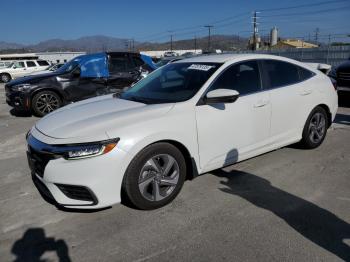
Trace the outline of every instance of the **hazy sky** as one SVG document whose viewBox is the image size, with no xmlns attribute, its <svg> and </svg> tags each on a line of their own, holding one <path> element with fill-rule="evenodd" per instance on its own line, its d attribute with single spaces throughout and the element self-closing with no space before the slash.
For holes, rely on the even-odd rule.
<svg viewBox="0 0 350 262">
<path fill-rule="evenodd" d="M 253 10 L 261 10 L 258 21 L 262 34 L 267 34 L 269 29 L 275 25 L 279 28 L 280 35 L 285 36 L 314 37 L 315 28 L 319 28 L 320 40 L 325 40 L 327 34 L 332 33 L 336 37 L 342 37 L 335 34 L 350 34 L 350 0 L 295 0 L 291 1 L 273 0 L 243 0 L 239 1 L 229 0 L 201 0 L 197 1 L 183 0 L 162 1 L 158 0 L 141 1 L 137 0 L 122 1 L 112 0 L 62 0 L 58 1 L 22 0 L 1 0 L 1 16 L 2 24 L 0 36 L 0 41 L 14 42 L 28 44 L 54 38 L 69 39 L 75 39 L 82 36 L 95 35 L 104 35 L 125 38 L 134 38 L 138 41 L 150 41 L 161 42 L 168 41 L 171 29 L 175 40 L 207 35 L 207 31 L 203 26 L 207 24 L 214 25 L 213 34 L 238 34 L 242 36 L 248 36 L 252 29 L 251 18 Z"/>
</svg>

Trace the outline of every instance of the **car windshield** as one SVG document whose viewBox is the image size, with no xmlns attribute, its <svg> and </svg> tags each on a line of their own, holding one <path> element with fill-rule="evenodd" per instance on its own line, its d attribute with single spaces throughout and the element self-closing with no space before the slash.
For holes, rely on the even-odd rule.
<svg viewBox="0 0 350 262">
<path fill-rule="evenodd" d="M 131 88 L 120 95 L 121 99 L 131 100 L 147 104 L 167 103 L 171 103 L 185 101 L 194 96 L 203 85 L 222 64 L 216 63 L 171 63 L 155 71 L 140 81 Z"/>
<path fill-rule="evenodd" d="M 168 59 L 165 59 L 161 60 L 155 64 L 157 68 L 158 68 L 169 63 L 171 61 Z"/>
<path fill-rule="evenodd" d="M 55 71 L 61 73 L 66 73 L 70 72 L 76 68 L 78 66 L 80 62 L 80 58 L 75 58 L 71 60 L 62 66 L 58 69 Z"/>
</svg>

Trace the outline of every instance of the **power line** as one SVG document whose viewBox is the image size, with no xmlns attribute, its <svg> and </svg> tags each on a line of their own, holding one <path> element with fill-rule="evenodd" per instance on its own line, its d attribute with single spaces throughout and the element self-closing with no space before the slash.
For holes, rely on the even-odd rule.
<svg viewBox="0 0 350 262">
<path fill-rule="evenodd" d="M 349 0 L 334 0 L 332 1 L 328 1 L 318 2 L 306 4 L 299 5 L 293 6 L 284 7 L 276 8 L 263 9 L 259 9 L 259 11 L 268 12 L 283 10 L 293 9 L 307 7 L 317 6 L 324 5 L 332 4 L 337 3 L 346 2 Z"/>
<path fill-rule="evenodd" d="M 341 10 L 348 11 L 348 10 L 344 8 L 346 8 L 350 7 L 349 5 L 341 7 L 330 9 L 326 9 L 310 11 L 298 13 L 289 13 L 275 14 L 267 16 L 262 16 L 265 17 L 276 17 L 285 16 L 283 17 L 289 16 L 293 16 L 293 17 L 301 15 L 313 15 L 317 14 L 324 13 L 332 12 Z"/>
</svg>

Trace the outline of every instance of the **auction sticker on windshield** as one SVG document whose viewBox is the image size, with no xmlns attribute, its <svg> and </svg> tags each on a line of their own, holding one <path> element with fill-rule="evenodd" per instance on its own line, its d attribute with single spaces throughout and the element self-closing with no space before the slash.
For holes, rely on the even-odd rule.
<svg viewBox="0 0 350 262">
<path fill-rule="evenodd" d="M 193 64 L 187 69 L 191 70 L 195 70 L 208 71 L 213 68 L 215 68 L 215 66 L 207 65 L 197 64 Z"/>
</svg>

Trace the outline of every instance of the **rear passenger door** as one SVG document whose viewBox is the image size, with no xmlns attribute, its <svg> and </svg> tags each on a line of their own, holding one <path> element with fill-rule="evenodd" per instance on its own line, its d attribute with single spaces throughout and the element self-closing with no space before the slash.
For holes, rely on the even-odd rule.
<svg viewBox="0 0 350 262">
<path fill-rule="evenodd" d="M 36 61 L 26 61 L 25 64 L 26 62 L 27 72 L 26 70 L 26 75 L 30 74 L 38 70 L 38 67 L 36 63 L 34 62 Z"/>
<path fill-rule="evenodd" d="M 271 128 L 270 135 L 272 143 L 283 144 L 287 144 L 288 142 L 297 140 L 300 136 L 304 125 L 305 105 L 302 101 L 304 87 L 301 81 L 300 72 L 300 67 L 294 64 L 288 62 L 277 60 L 262 60 L 261 64 L 263 75 L 263 86 L 265 90 L 269 90 L 271 105 Z"/>
</svg>

